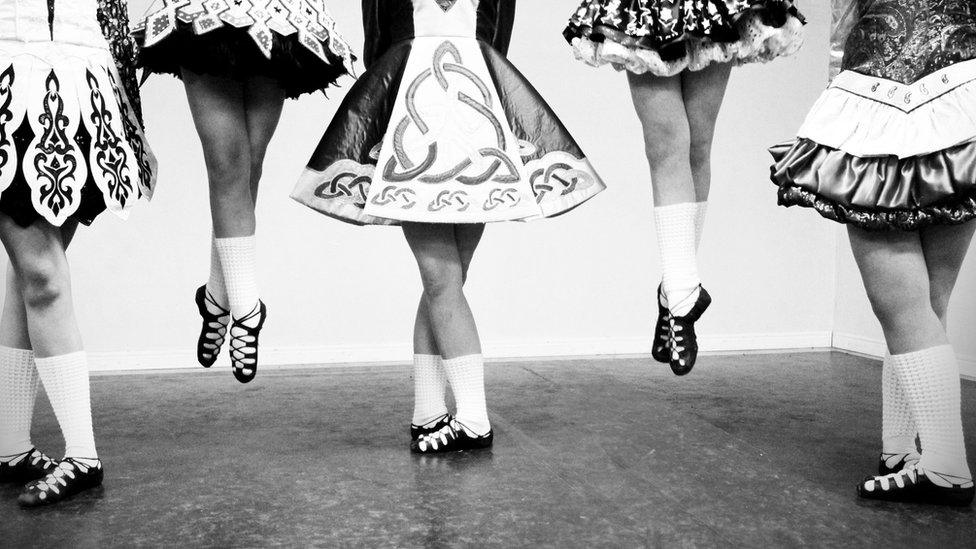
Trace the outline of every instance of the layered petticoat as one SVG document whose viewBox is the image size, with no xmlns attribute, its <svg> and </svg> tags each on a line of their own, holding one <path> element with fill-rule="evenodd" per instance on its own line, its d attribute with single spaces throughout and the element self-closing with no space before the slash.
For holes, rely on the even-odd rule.
<svg viewBox="0 0 976 549">
<path fill-rule="evenodd" d="M 320 212 L 350 223 L 391 225 L 406 221 L 433 223 L 479 223 L 551 217 L 571 210 L 606 188 L 570 134 L 528 81 L 499 53 L 489 45 L 471 38 L 449 37 L 420 37 L 393 45 L 351 88 L 291 197 Z"/>
<path fill-rule="evenodd" d="M 41 218 L 58 227 L 72 219 L 88 224 L 105 208 L 124 219 L 141 197 L 151 197 L 155 179 L 156 165 L 131 102 L 121 85 L 121 81 L 110 52 L 105 49 L 48 42 L 25 42 L 0 40 L 0 210 L 24 227 Z"/>
<path fill-rule="evenodd" d="M 955 64 L 908 85 L 850 71 L 841 73 L 816 103 L 794 141 L 772 147 L 772 180 L 779 188 L 779 201 L 781 205 L 811 207 L 826 218 L 872 230 L 916 230 L 929 225 L 961 224 L 976 218 L 976 60 Z"/>
<path fill-rule="evenodd" d="M 779 0 L 585 0 L 571 18 L 563 34 L 572 46 L 577 58 L 592 66 L 611 65 L 617 69 L 639 74 L 649 73 L 661 76 L 672 76 L 685 70 L 698 71 L 714 63 L 732 63 L 737 65 L 770 61 L 778 57 L 794 54 L 802 46 L 804 20 L 791 1 Z"/>
<path fill-rule="evenodd" d="M 134 29 L 134 35 L 141 48 L 140 63 L 148 72 L 169 74 L 180 77 L 184 68 L 196 73 L 219 75 L 241 80 L 254 76 L 268 76 L 280 82 L 288 97 L 293 98 L 303 94 L 328 88 L 341 76 L 353 73 L 354 57 L 350 47 L 337 30 L 335 21 L 322 0 L 157 0 L 150 12 Z"/>
</svg>

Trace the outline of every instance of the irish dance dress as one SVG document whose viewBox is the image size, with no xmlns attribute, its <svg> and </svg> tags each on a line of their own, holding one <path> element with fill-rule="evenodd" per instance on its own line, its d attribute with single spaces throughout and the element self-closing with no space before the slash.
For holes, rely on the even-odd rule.
<svg viewBox="0 0 976 549">
<path fill-rule="evenodd" d="M 959 224 L 976 218 L 976 0 L 844 0 L 835 23 L 844 31 L 836 33 L 842 52 L 842 69 L 813 107 L 795 140 L 773 147 L 772 181 L 779 187 L 779 204 L 810 207 L 826 218 L 872 230 L 915 230 L 933 224 Z"/>
<path fill-rule="evenodd" d="M 156 0 L 146 16 L 134 29 L 134 35 L 141 48 L 140 63 L 148 72 L 170 74 L 181 78 L 183 68 L 198 73 L 215 74 L 242 80 L 255 75 L 269 76 L 280 82 L 289 98 L 329 87 L 341 76 L 353 73 L 354 57 L 347 43 L 337 31 L 335 22 L 323 0 Z"/>
<path fill-rule="evenodd" d="M 593 66 L 610 64 L 619 70 L 626 70 L 637 74 L 650 73 L 660 76 L 673 76 L 685 70 L 698 71 L 711 64 L 732 62 L 738 65 L 756 62 L 766 62 L 781 56 L 794 54 L 802 44 L 803 17 L 795 8 L 793 0 L 583 0 L 570 20 L 563 34 L 573 47 L 577 58 Z"/>
<path fill-rule="evenodd" d="M 144 136 L 138 109 L 132 45 L 128 35 L 124 0 L 18 0 L 0 2 L 0 211 L 25 228 L 41 218 L 58 227 L 71 219 L 87 224 L 106 209 L 125 219 L 140 197 L 151 198 L 157 165 Z"/>
<path fill-rule="evenodd" d="M 514 18 L 515 0 L 367 0 L 364 4 L 367 71 L 351 89 L 291 196 L 319 212 L 356 224 L 395 224 L 403 221 L 437 223 L 482 223 L 554 216 L 578 206 L 606 188 L 581 150 L 541 96 L 505 58 Z"/>
</svg>

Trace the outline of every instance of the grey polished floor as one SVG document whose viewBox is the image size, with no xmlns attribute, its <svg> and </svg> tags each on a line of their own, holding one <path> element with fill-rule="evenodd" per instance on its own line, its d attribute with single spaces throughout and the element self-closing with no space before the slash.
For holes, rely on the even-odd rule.
<svg viewBox="0 0 976 549">
<path fill-rule="evenodd" d="M 875 467 L 880 434 L 880 364 L 835 352 L 704 358 L 691 376 L 676 379 L 666 367 L 635 359 L 518 363 L 488 366 L 489 398 L 497 445 L 491 452 L 435 458 L 416 458 L 407 451 L 411 392 L 407 367 L 265 371 L 252 386 L 239 386 L 228 372 L 106 376 L 93 378 L 97 433 L 108 472 L 102 494 L 83 496 L 52 509 L 27 512 L 16 508 L 14 488 L 0 488 L 0 547 L 197 547 L 333 546 L 353 547 L 532 546 L 565 547 L 786 546 L 848 547 L 971 546 L 976 535 L 975 511 L 857 501 L 853 485 Z M 976 384 L 966 382 L 963 395 L 971 462 L 976 453 Z M 61 444 L 47 403 L 37 419 L 35 442 L 53 451 Z"/>
</svg>

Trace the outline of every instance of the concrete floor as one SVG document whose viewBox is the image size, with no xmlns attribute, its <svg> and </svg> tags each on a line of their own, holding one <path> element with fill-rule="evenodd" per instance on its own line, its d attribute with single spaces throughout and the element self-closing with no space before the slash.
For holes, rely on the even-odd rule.
<svg viewBox="0 0 976 549">
<path fill-rule="evenodd" d="M 37 512 L 17 509 L 15 488 L 0 488 L 0 547 L 247 547 L 290 546 L 355 547 L 530 546 L 565 547 L 786 546 L 849 547 L 972 546 L 976 531 L 975 511 L 858 501 L 854 484 L 875 469 L 880 435 L 880 363 L 838 353 L 704 357 L 691 377 L 675 378 L 666 367 L 635 359 L 519 363 L 489 366 L 489 401 L 497 441 L 493 452 L 422 459 L 409 454 L 406 429 L 412 407 L 408 368 L 355 368 L 264 372 L 251 386 L 239 386 L 228 372 L 94 377 L 97 433 L 107 472 L 105 491 Z M 35 442 L 53 453 L 62 447 L 56 425 L 46 403 L 36 422 Z M 963 396 L 971 462 L 976 456 L 976 384 L 965 382 Z"/>
</svg>

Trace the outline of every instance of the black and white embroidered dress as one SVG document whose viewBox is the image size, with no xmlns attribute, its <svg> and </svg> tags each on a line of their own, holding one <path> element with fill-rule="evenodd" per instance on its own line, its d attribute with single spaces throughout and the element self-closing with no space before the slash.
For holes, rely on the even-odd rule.
<svg viewBox="0 0 976 549">
<path fill-rule="evenodd" d="M 354 84 L 320 143 L 291 197 L 326 215 L 357 224 L 394 224 L 404 221 L 436 223 L 478 223 L 551 217 L 575 208 L 606 188 L 575 141 L 538 92 L 505 58 L 514 19 L 515 0 L 364 0 L 367 72 Z"/>
<path fill-rule="evenodd" d="M 72 219 L 88 224 L 105 209 L 125 218 L 141 197 L 151 198 L 157 165 L 144 136 L 135 95 L 132 43 L 128 37 L 123 0 L 5 0 L 0 3 L 0 212 L 25 227 L 42 218 L 57 227 Z"/>
</svg>

